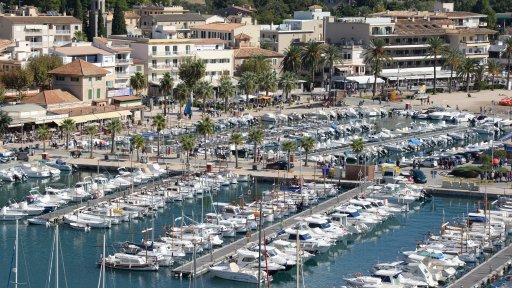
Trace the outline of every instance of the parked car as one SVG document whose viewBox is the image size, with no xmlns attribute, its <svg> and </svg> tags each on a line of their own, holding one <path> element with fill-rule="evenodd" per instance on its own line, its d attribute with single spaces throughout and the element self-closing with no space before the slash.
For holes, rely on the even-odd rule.
<svg viewBox="0 0 512 288">
<path fill-rule="evenodd" d="M 433 168 L 438 166 L 438 164 L 437 159 L 433 158 L 426 158 L 420 162 L 420 166 L 425 167 L 429 167 Z"/>
<path fill-rule="evenodd" d="M 288 169 L 288 166 L 289 164 L 289 168 L 294 168 L 294 164 L 292 163 L 288 164 L 288 162 L 289 161 L 280 160 L 266 165 L 266 169 L 286 170 Z"/>
<path fill-rule="evenodd" d="M 427 182 L 427 179 L 425 175 L 422 170 L 417 169 L 413 169 L 409 171 L 411 172 L 410 173 L 414 182 L 414 183 L 423 184 Z"/>
</svg>

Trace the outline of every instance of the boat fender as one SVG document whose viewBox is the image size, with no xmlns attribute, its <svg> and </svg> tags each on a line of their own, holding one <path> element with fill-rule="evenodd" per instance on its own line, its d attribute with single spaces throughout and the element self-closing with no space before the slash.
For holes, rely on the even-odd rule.
<svg viewBox="0 0 512 288">
<path fill-rule="evenodd" d="M 361 272 L 356 272 L 355 275 L 356 279 L 357 278 L 362 276 Z"/>
</svg>

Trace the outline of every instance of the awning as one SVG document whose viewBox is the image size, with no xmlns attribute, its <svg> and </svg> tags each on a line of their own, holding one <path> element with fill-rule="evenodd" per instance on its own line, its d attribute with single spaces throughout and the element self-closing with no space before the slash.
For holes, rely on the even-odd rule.
<svg viewBox="0 0 512 288">
<path fill-rule="evenodd" d="M 94 120 L 100 120 L 107 119 L 118 118 L 122 116 L 117 112 L 107 112 L 105 113 L 101 113 L 95 114 L 93 115 L 97 118 Z"/>
<path fill-rule="evenodd" d="M 375 81 L 375 77 L 373 76 L 354 76 L 352 77 L 346 77 L 347 80 L 359 83 L 360 84 L 369 84 L 373 85 L 373 84 Z M 381 84 L 386 82 L 382 79 L 380 78 L 377 78 L 377 84 Z"/>
<path fill-rule="evenodd" d="M 12 123 L 7 126 L 10 128 L 16 127 L 20 127 L 24 126 L 24 123 Z"/>
<path fill-rule="evenodd" d="M 127 110 L 120 110 L 122 111 L 117 111 L 117 113 L 121 116 L 130 116 L 132 115 L 131 111 Z"/>
</svg>

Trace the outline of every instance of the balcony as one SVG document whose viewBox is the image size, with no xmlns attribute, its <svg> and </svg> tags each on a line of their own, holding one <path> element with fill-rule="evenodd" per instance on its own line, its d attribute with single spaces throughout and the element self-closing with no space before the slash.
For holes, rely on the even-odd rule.
<svg viewBox="0 0 512 288">
<path fill-rule="evenodd" d="M 165 70 L 174 71 L 178 70 L 178 66 L 177 65 L 167 64 L 162 64 L 158 65 L 152 65 L 149 67 L 153 70 Z"/>
<path fill-rule="evenodd" d="M 115 74 L 117 78 L 128 78 L 130 77 L 130 73 L 126 72 L 116 72 Z"/>
<path fill-rule="evenodd" d="M 66 45 L 70 43 L 72 41 L 54 41 L 53 44 L 53 46 L 57 46 L 57 47 Z"/>
<path fill-rule="evenodd" d="M 58 34 L 69 34 L 72 32 L 69 30 L 55 30 L 55 33 Z"/>
<path fill-rule="evenodd" d="M 165 52 L 153 52 L 151 55 L 154 57 L 171 57 L 188 56 L 192 56 L 194 55 L 196 51 L 182 52 L 175 52 L 167 51 Z"/>
<path fill-rule="evenodd" d="M 43 34 L 42 30 L 25 30 L 25 35 L 30 36 L 39 36 L 43 35 Z"/>
<path fill-rule="evenodd" d="M 41 47 L 43 46 L 43 42 L 28 42 L 31 44 L 28 44 L 32 47 Z"/>
<path fill-rule="evenodd" d="M 126 59 L 128 58 L 118 58 L 114 61 L 116 61 L 116 64 L 121 65 L 131 65 L 133 62 L 134 61 L 130 58 Z"/>
</svg>

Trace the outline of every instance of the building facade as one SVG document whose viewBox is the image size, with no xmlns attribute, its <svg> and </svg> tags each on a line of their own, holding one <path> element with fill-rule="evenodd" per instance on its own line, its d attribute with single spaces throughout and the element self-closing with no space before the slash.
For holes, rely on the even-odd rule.
<svg viewBox="0 0 512 288">
<path fill-rule="evenodd" d="M 259 47 L 260 43 L 260 25 L 257 25 L 245 23 L 215 23 L 211 24 L 199 25 L 191 28 L 192 32 L 192 38 L 201 39 L 219 39 L 223 40 L 226 47 L 236 47 L 236 36 L 243 34 L 250 36 L 250 45 L 255 47 Z"/>
</svg>

